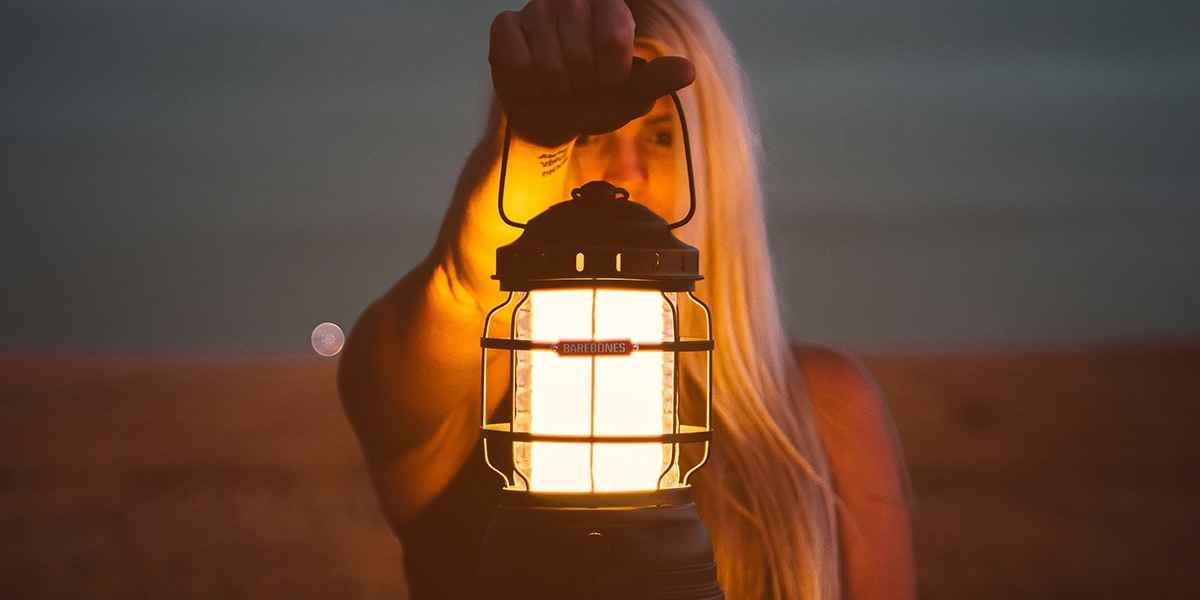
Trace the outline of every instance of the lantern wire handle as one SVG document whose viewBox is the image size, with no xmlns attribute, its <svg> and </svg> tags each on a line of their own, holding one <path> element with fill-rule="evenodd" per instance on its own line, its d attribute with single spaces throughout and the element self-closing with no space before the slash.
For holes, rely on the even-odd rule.
<svg viewBox="0 0 1200 600">
<path fill-rule="evenodd" d="M 671 92 L 671 96 L 677 112 L 681 128 L 681 135 L 683 143 L 688 182 L 690 203 L 688 212 L 684 218 L 669 225 L 669 229 L 675 229 L 687 224 L 693 218 L 696 208 L 696 194 L 693 167 L 689 134 L 681 102 L 676 92 Z"/>
<path fill-rule="evenodd" d="M 524 229 L 526 224 L 513 221 L 506 214 L 504 207 L 504 194 L 507 168 L 512 130 L 511 120 L 506 117 L 506 124 L 503 142 L 503 147 L 499 180 L 498 201 L 499 213 L 503 221 L 507 224 L 515 228 Z"/>
<path fill-rule="evenodd" d="M 688 212 L 684 218 L 668 225 L 668 229 L 675 229 L 687 224 L 694 216 L 696 209 L 696 193 L 689 133 L 681 102 L 676 92 L 670 92 L 677 113 L 681 130 L 688 181 L 690 203 Z M 515 228 L 524 229 L 526 224 L 511 220 L 507 215 L 504 209 L 504 194 L 512 130 L 511 120 L 506 117 L 506 123 L 504 136 L 498 187 L 498 208 L 501 219 L 507 224 Z"/>
</svg>

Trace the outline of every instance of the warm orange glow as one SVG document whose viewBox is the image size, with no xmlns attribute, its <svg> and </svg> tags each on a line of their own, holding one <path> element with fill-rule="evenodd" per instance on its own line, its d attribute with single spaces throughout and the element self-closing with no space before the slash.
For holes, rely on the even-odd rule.
<svg viewBox="0 0 1200 600">
<path fill-rule="evenodd" d="M 516 430 L 571 435 L 657 435 L 672 430 L 673 354 L 643 349 L 628 356 L 561 356 L 549 351 L 518 352 Z M 534 290 L 518 315 L 518 337 L 540 341 L 625 339 L 646 343 L 674 340 L 672 311 L 659 291 L 587 290 Z M 518 445 L 516 456 L 517 468 L 529 475 L 532 491 L 627 491 L 656 489 L 664 468 L 673 467 L 663 485 L 674 485 L 678 469 L 671 464 L 670 447 L 659 444 L 580 444 L 539 442 Z"/>
</svg>

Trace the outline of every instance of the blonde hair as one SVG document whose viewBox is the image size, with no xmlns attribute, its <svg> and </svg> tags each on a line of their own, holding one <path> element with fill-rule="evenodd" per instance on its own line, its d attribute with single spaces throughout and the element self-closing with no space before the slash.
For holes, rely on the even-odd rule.
<svg viewBox="0 0 1200 600">
<path fill-rule="evenodd" d="M 713 396 L 715 441 L 709 463 L 692 478 L 697 506 L 711 532 L 720 583 L 731 600 L 833 600 L 841 595 L 836 506 L 828 462 L 816 428 L 814 410 L 780 317 L 767 245 L 758 167 L 759 139 L 747 91 L 731 47 L 708 8 L 698 0 L 626 0 L 637 24 L 637 37 L 665 54 L 687 57 L 696 65 L 697 81 L 679 94 L 690 129 L 697 188 L 697 213 L 692 223 L 676 232 L 701 250 L 701 271 L 705 276 L 696 294 L 713 308 L 714 340 Z M 450 211 L 461 216 L 473 177 L 497 162 L 504 119 L 497 102 L 493 100 L 486 135 L 468 160 Z M 438 245 L 449 244 L 457 233 L 443 228 Z"/>
<path fill-rule="evenodd" d="M 839 554 L 835 505 L 828 463 L 816 429 L 814 411 L 780 317 L 767 245 L 758 167 L 759 140 L 746 87 L 729 44 L 709 10 L 698 0 L 630 0 L 639 38 L 651 40 L 666 54 L 682 55 L 696 64 L 697 82 L 680 94 L 691 129 L 693 155 L 697 176 L 698 213 L 694 223 L 678 231 L 700 249 L 704 277 L 698 295 L 713 307 L 715 340 L 713 394 L 715 442 L 710 463 L 696 475 L 694 492 L 699 510 L 711 530 L 721 584 L 732 599 L 831 599 L 840 597 Z"/>
</svg>

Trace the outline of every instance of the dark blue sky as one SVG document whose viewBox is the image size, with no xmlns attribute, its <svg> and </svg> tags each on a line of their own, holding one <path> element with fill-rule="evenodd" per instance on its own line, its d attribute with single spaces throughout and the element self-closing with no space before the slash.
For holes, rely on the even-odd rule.
<svg viewBox="0 0 1200 600">
<path fill-rule="evenodd" d="M 500 2 L 108 2 L 7 0 L 0 7 L 0 290 L 0 349 L 304 351 L 313 325 L 330 320 L 348 327 L 365 305 L 424 255 L 432 240 L 463 158 L 478 137 L 487 85 L 486 32 L 495 11 L 518 6 Z M 1196 337 L 1200 329 L 1200 2 L 888 2 L 725 1 L 713 3 L 741 54 L 762 116 L 773 245 L 790 323 L 800 338 L 862 346 L 920 343 L 1049 342 Z"/>
</svg>

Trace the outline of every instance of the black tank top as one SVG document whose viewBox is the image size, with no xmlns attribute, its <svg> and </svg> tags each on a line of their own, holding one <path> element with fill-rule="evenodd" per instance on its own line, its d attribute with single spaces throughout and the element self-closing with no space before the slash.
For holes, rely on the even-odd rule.
<svg viewBox="0 0 1200 600">
<path fill-rule="evenodd" d="M 422 514 L 399 532 L 411 600 L 468 600 L 473 591 L 483 535 L 499 502 L 503 479 L 484 463 L 482 442 L 478 442 L 451 482 Z M 504 472 L 511 472 L 511 450 L 493 447 L 489 448 L 493 463 Z"/>
</svg>

